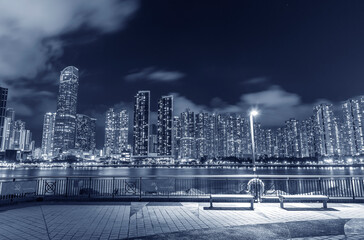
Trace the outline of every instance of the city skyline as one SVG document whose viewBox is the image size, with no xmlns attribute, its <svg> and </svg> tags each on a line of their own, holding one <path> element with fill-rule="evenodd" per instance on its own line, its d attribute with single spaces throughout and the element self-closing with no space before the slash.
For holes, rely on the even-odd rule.
<svg viewBox="0 0 364 240">
<path fill-rule="evenodd" d="M 190 110 L 189 105 L 179 116 L 174 113 L 174 95 L 161 96 L 157 103 L 158 109 L 157 125 L 151 121 L 151 91 L 141 90 L 136 93 L 134 105 L 133 120 L 129 122 L 129 112 L 125 109 L 115 110 L 111 108 L 106 112 L 105 129 L 105 139 L 100 156 L 123 158 L 130 155 L 135 158 L 157 157 L 162 158 L 174 158 L 174 160 L 182 160 L 228 158 L 250 158 L 253 148 L 258 157 L 277 159 L 294 158 L 328 158 L 354 157 L 364 154 L 364 132 L 363 128 L 364 108 L 364 95 L 341 102 L 341 113 L 335 113 L 333 105 L 325 102 L 315 105 L 310 116 L 302 121 L 292 117 L 285 121 L 283 125 L 275 129 L 269 128 L 256 121 L 253 127 L 244 113 L 209 112 L 203 111 L 195 112 Z M 82 114 L 77 114 L 74 137 L 75 143 L 73 149 L 95 154 L 96 119 Z M 77 108 L 77 97 L 78 75 L 72 75 L 75 67 L 68 67 L 60 73 L 59 108 L 64 112 L 69 112 Z M 44 154 L 49 147 L 53 145 L 53 152 L 66 152 L 71 149 L 57 150 L 49 136 L 55 135 L 49 129 L 54 129 L 57 123 L 56 114 L 46 113 L 44 117 L 42 149 Z M 263 113 L 264 109 L 251 108 L 255 115 Z M 66 128 L 66 139 L 73 133 Z M 60 122 L 64 126 L 71 123 L 65 122 Z M 132 141 L 129 142 L 129 134 L 132 134 Z M 249 140 L 251 138 L 254 143 L 254 148 Z M 249 129 L 255 133 L 253 138 Z M 132 128 L 128 127 L 133 123 Z M 53 157 L 58 155 L 53 153 Z"/>
<path fill-rule="evenodd" d="M 53 112 L 56 107 L 59 71 L 70 65 L 80 68 L 80 89 L 78 99 L 78 113 L 97 118 L 97 146 L 103 143 L 104 112 L 110 107 L 125 106 L 132 110 L 134 93 L 143 88 L 153 92 L 151 101 L 156 102 L 159 96 L 174 94 L 175 112 L 181 113 L 187 105 L 194 111 L 205 109 L 221 112 L 247 108 L 252 105 L 258 105 L 266 110 L 262 114 L 275 117 L 263 117 L 262 125 L 278 127 L 289 118 L 303 119 L 310 115 L 312 107 L 323 99 L 337 106 L 339 102 L 362 94 L 363 84 L 362 56 L 364 52 L 362 45 L 364 34 L 360 31 L 364 18 L 360 10 L 364 3 L 358 2 L 350 4 L 331 2 L 328 9 L 325 2 L 308 1 L 302 2 L 269 2 L 262 3 L 209 1 L 210 4 L 160 1 L 131 1 L 108 1 L 104 4 L 46 4 L 34 3 L 33 9 L 43 9 L 43 14 L 37 16 L 37 11 L 29 11 L 26 16 L 16 11 L 17 7 L 14 3 L 3 3 L 3 7 L 10 10 L 0 18 L 0 35 L 5 42 L 1 44 L 0 77 L 0 86 L 10 89 L 8 107 L 15 109 L 18 117 L 26 122 L 39 147 L 43 128 L 39 125 L 45 112 Z M 157 106 L 153 103 L 151 120 L 156 119 Z M 18 26 L 15 33 L 8 22 Z M 2 59 L 6 52 L 13 58 Z M 28 32 L 34 33 L 30 39 Z M 14 37 L 18 41 L 8 41 Z"/>
<path fill-rule="evenodd" d="M 147 157 L 154 153 L 161 157 L 174 157 L 178 159 L 194 159 L 224 157 L 245 157 L 251 154 L 247 117 L 244 113 L 223 113 L 216 112 L 210 113 L 205 111 L 193 112 L 186 105 L 186 110 L 179 115 L 173 114 L 174 108 L 173 95 L 167 96 L 161 96 L 158 102 L 158 118 L 157 125 L 150 122 L 151 92 L 146 90 L 137 92 L 135 97 L 134 116 L 134 127 L 130 130 L 129 112 L 123 108 L 119 113 L 110 108 L 106 113 L 104 146 L 97 146 L 104 151 L 107 157 L 113 154 L 124 154 L 132 149 L 132 157 Z M 364 154 L 363 118 L 364 106 L 364 95 L 341 102 L 341 113 L 334 113 L 334 106 L 329 103 L 321 103 L 313 107 L 312 115 L 302 121 L 292 118 L 286 120 L 284 125 L 275 129 L 268 128 L 257 121 L 254 127 L 257 155 L 272 158 L 300 158 L 354 156 Z M 41 145 L 42 154 L 55 157 L 60 152 L 66 152 L 73 149 L 93 153 L 96 148 L 96 118 L 77 113 L 78 69 L 70 65 L 61 71 L 58 99 L 59 104 L 56 113 L 45 113 L 43 124 L 43 135 Z M 35 147 L 31 132 L 25 129 L 25 122 L 15 119 L 15 111 L 11 108 L 5 109 L 8 90 L 3 88 L 4 124 L 2 138 L 2 150 L 11 149 L 29 150 L 34 151 Z M 57 112 L 71 119 L 66 120 L 58 119 L 62 128 L 59 134 L 67 143 L 68 149 L 58 149 L 56 141 Z M 129 134 L 134 136 L 129 146 Z"/>
</svg>

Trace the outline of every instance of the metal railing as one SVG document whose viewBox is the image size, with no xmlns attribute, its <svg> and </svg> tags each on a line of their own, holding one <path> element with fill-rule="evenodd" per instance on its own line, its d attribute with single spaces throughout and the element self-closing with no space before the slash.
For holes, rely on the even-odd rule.
<svg viewBox="0 0 364 240">
<path fill-rule="evenodd" d="M 364 176 L 359 175 L 355 176 L 309 175 L 193 175 L 189 176 L 151 176 L 139 177 L 117 176 L 105 176 L 101 177 L 89 176 L 45 177 L 5 178 L 0 178 L 1 191 L 0 194 L 0 202 L 16 201 L 27 199 L 47 198 L 56 199 L 110 199 L 133 198 L 139 200 L 155 197 L 181 198 L 182 197 L 201 197 L 213 194 L 252 194 L 257 199 L 264 199 L 273 198 L 279 195 L 293 194 L 316 195 L 326 195 L 333 199 L 338 198 L 350 200 L 355 200 L 364 199 Z"/>
</svg>

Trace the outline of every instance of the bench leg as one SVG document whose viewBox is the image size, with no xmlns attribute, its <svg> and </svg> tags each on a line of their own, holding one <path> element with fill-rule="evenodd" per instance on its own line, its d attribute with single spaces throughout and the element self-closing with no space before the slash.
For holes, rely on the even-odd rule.
<svg viewBox="0 0 364 240">
<path fill-rule="evenodd" d="M 254 200 L 251 200 L 251 208 L 250 206 L 251 210 L 254 210 Z"/>
<path fill-rule="evenodd" d="M 213 208 L 212 199 L 210 196 L 210 208 Z"/>
<path fill-rule="evenodd" d="M 327 206 L 327 201 L 323 201 L 323 208 L 325 208 L 326 210 Z"/>
<path fill-rule="evenodd" d="M 284 204 L 283 200 L 280 200 L 280 208 L 284 209 L 282 208 L 284 208 Z"/>
</svg>

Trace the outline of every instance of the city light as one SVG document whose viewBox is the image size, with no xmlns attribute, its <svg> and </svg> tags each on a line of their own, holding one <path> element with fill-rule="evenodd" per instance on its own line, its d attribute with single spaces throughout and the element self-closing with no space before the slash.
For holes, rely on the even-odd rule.
<svg viewBox="0 0 364 240">
<path fill-rule="evenodd" d="M 250 111 L 250 115 L 253 116 L 257 116 L 259 114 L 258 110 L 254 109 Z"/>
</svg>

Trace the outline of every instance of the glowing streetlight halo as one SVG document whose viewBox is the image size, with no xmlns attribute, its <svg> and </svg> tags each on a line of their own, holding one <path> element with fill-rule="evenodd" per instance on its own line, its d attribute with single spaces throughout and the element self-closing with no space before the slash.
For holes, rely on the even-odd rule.
<svg viewBox="0 0 364 240">
<path fill-rule="evenodd" d="M 255 109 L 253 109 L 250 111 L 250 115 L 255 116 L 259 115 L 259 111 Z"/>
</svg>

